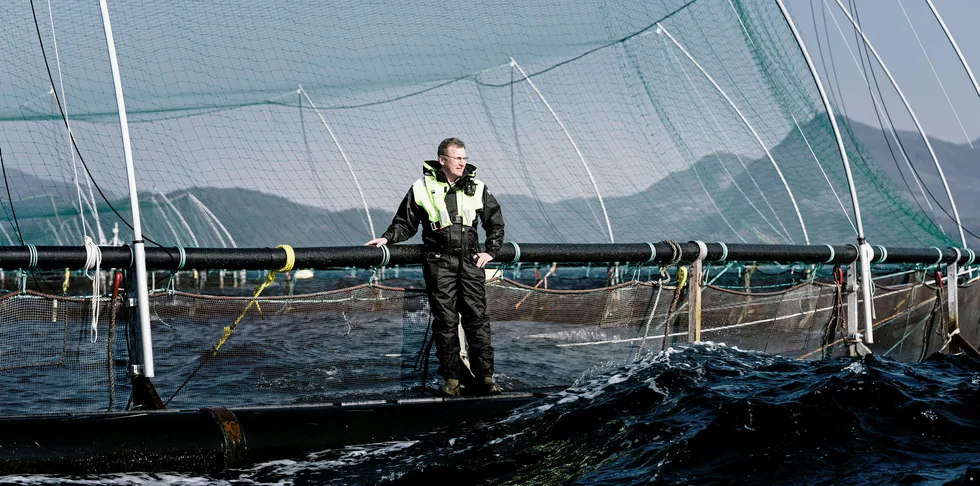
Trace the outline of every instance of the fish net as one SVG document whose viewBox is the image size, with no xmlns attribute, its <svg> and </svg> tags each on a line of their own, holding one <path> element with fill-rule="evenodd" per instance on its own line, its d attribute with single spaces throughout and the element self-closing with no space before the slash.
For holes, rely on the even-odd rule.
<svg viewBox="0 0 980 486">
<path fill-rule="evenodd" d="M 431 347 L 431 317 L 418 268 L 405 267 L 372 273 L 356 269 L 319 271 L 311 278 L 280 278 L 257 299 L 251 298 L 252 286 L 264 277 L 256 272 L 203 272 L 160 275 L 150 301 L 156 375 L 152 383 L 169 408 L 289 405 L 432 397 L 441 380 L 435 372 L 439 364 Z M 690 343 L 690 281 L 679 286 L 675 268 L 662 274 L 657 267 L 524 266 L 499 269 L 487 283 L 488 311 L 491 315 L 497 379 L 508 392 L 545 392 L 568 386 L 599 369 L 627 364 L 647 354 Z M 0 301 L 0 346 L 0 381 L 9 398 L 0 409 L 3 414 L 125 410 L 131 391 L 125 364 L 137 347 L 124 299 L 98 298 L 101 313 L 95 334 L 92 327 L 92 299 L 13 290 Z M 743 349 L 809 360 L 848 354 L 843 334 L 847 293 L 831 268 L 731 264 L 706 268 L 701 301 L 701 340 L 724 343 Z M 913 362 L 948 346 L 948 307 L 942 286 L 937 287 L 932 269 L 895 267 L 875 280 L 875 354 Z M 979 336 L 975 306 L 978 296 L 973 282 L 962 277 L 959 288 L 961 334 L 971 343 Z"/>
</svg>

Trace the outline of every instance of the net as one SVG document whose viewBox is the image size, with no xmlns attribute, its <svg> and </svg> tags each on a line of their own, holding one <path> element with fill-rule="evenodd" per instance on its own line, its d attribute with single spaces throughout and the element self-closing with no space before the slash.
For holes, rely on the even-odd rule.
<svg viewBox="0 0 980 486">
<path fill-rule="evenodd" d="M 371 273 L 361 270 L 318 271 L 312 278 L 279 280 L 250 307 L 232 333 L 227 329 L 250 303 L 252 286 L 265 276 L 254 271 L 244 277 L 233 272 L 183 273 L 178 282 L 161 276 L 150 300 L 156 372 L 154 386 L 169 408 L 271 406 L 432 397 L 441 381 L 431 343 L 430 315 L 418 268 L 387 269 L 385 280 L 369 284 Z M 602 367 L 623 365 L 652 353 L 689 343 L 690 285 L 678 286 L 675 270 L 661 274 L 656 267 L 619 268 L 620 282 L 612 283 L 613 267 L 506 267 L 488 282 L 487 293 L 496 353 L 496 378 L 508 392 L 541 392 L 566 387 Z M 0 383 L 7 392 L 0 414 L 125 410 L 131 389 L 126 374 L 127 359 L 138 347 L 126 322 L 126 306 L 99 299 L 103 311 L 95 343 L 91 331 L 91 299 L 14 290 L 0 299 L 0 315 L 5 323 L 0 338 Z M 811 359 L 847 355 L 842 317 L 846 314 L 846 293 L 829 268 L 729 264 L 707 268 L 701 307 L 701 339 L 788 357 Z M 875 294 L 875 354 L 905 361 L 916 361 L 948 346 L 949 314 L 945 293 L 935 282 L 932 270 L 922 266 L 881 270 Z M 979 337 L 975 280 L 959 284 L 961 334 L 971 343 Z"/>
<path fill-rule="evenodd" d="M 694 1 L 568 3 L 543 0 L 517 6 L 476 2 L 394 8 L 378 1 L 323 9 L 313 1 L 273 7 L 260 2 L 173 2 L 150 6 L 120 0 L 111 9 L 134 150 L 145 234 L 158 244 L 221 247 L 353 245 L 382 233 L 400 199 L 441 140 L 454 134 L 468 143 L 470 157 L 505 209 L 508 239 L 525 242 L 625 242 L 667 238 L 769 243 L 853 241 L 853 218 L 836 143 L 800 50 L 774 2 Z M 0 7 L 0 63 L 13 67 L 0 74 L 0 141 L 11 199 L 3 208 L 8 221 L 0 226 L 6 242 L 45 244 L 78 244 L 85 233 L 104 242 L 129 240 L 129 201 L 114 96 L 99 9 L 67 4 L 34 2 Z M 907 194 L 883 176 L 858 139 L 845 129 L 870 240 L 898 246 L 929 246 L 951 242 Z"/>
<path fill-rule="evenodd" d="M 518 4 L 468 1 L 397 6 L 374 0 L 324 7 L 318 2 L 171 1 L 151 3 L 120 0 L 110 7 L 133 145 L 144 233 L 150 244 L 193 247 L 356 246 L 383 232 L 396 206 L 442 139 L 454 135 L 466 141 L 470 158 L 503 207 L 508 241 L 558 243 L 640 242 L 666 239 L 764 243 L 838 243 L 854 241 L 855 227 L 836 139 L 798 45 L 774 2 L 687 0 L 592 2 L 537 0 Z M 359 269 L 317 271 L 315 278 L 280 280 L 253 302 L 250 291 L 263 274 L 233 270 L 152 275 L 151 308 L 159 393 L 175 408 L 289 404 L 425 396 L 437 379 L 429 362 L 429 314 L 417 268 L 388 268 L 380 282 Z M 0 141 L 0 161 L 7 198 L 1 198 L 0 244 L 79 245 L 85 235 L 107 245 L 131 240 L 128 189 L 116 104 L 99 9 L 68 3 L 32 1 L 0 7 Z M 620 363 L 688 341 L 689 296 L 674 271 L 610 267 L 508 268 L 488 288 L 500 382 L 510 391 L 532 391 L 567 385 L 598 365 Z M 122 376 L 138 349 L 127 300 L 83 297 L 92 283 L 77 273 L 33 273 L 5 279 L 0 273 L 0 388 L 13 391 L 0 405 L 2 414 L 123 409 L 130 390 Z M 715 271 L 702 295 L 703 339 L 810 360 L 842 352 L 840 317 L 846 308 L 830 270 L 737 262 Z M 906 189 L 897 189 L 844 118 L 840 119 L 870 242 L 921 248 L 954 244 Z M 918 269 L 901 269 L 874 297 L 882 354 L 914 360 L 945 345 L 944 300 Z M 973 286 L 962 288 L 964 335 L 976 338 Z M 101 308 L 92 342 L 91 306 Z"/>
</svg>

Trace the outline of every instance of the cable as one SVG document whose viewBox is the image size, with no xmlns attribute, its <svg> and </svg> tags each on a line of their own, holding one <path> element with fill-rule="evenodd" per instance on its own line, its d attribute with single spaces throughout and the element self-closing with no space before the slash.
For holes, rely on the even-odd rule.
<svg viewBox="0 0 980 486">
<path fill-rule="evenodd" d="M 59 109 L 59 112 L 69 132 L 69 137 L 77 155 L 87 174 L 103 200 L 118 218 L 129 228 L 135 232 L 135 228 L 120 214 L 108 199 L 92 174 L 79 149 L 73 134 L 69 128 L 68 120 L 63 108 L 46 55 L 42 37 L 37 18 L 34 4 L 34 0 L 30 0 L 36 32 L 39 44 L 51 87 Z M 161 248 L 165 247 L 144 234 L 143 239 Z"/>
<path fill-rule="evenodd" d="M 2 154 L 2 147 L 0 147 L 0 168 L 2 172 L 8 200 L 10 204 L 10 208 L 19 240 L 22 246 L 25 244 L 19 222 L 14 207 L 9 184 L 6 170 Z"/>
</svg>

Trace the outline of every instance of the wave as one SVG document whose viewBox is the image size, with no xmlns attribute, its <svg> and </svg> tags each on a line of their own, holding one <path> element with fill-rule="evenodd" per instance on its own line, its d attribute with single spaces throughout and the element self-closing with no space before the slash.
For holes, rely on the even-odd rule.
<svg viewBox="0 0 980 486">
<path fill-rule="evenodd" d="M 964 356 L 936 355 L 921 363 L 905 363 L 873 356 L 806 362 L 704 342 L 652 354 L 628 366 L 600 367 L 569 388 L 518 410 L 499 422 L 474 420 L 449 429 L 436 430 L 414 440 L 323 451 L 300 460 L 270 462 L 220 478 L 183 477 L 183 482 L 155 475 L 103 476 L 107 485 L 128 478 L 140 483 L 189 484 L 205 478 L 227 484 L 398 484 L 450 482 L 480 484 L 824 484 L 969 483 L 980 479 L 980 413 L 980 362 Z M 0 481 L 37 483 L 49 477 L 7 477 Z"/>
</svg>

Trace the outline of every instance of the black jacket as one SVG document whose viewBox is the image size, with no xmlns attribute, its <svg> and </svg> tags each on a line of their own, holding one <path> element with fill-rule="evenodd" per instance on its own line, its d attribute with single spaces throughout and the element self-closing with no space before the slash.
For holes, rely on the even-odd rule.
<svg viewBox="0 0 980 486">
<path fill-rule="evenodd" d="M 397 210 L 390 225 L 381 237 L 388 238 L 389 244 L 395 244 L 409 239 L 415 235 L 420 224 L 423 226 L 422 238 L 425 251 L 455 254 L 474 254 L 479 252 L 478 239 L 477 220 L 473 221 L 471 226 L 465 226 L 458 222 L 440 230 L 434 230 L 424 209 L 416 203 L 413 190 L 410 189 Z M 504 232 L 504 223 L 500 205 L 492 194 L 484 186 L 483 197 L 483 207 L 477 213 L 487 237 L 484 251 L 495 258 L 503 244 Z M 446 196 L 446 206 L 451 220 L 458 221 L 455 193 L 458 190 L 473 190 L 473 177 L 477 168 L 468 163 L 463 174 L 450 188 Z M 442 182 L 447 182 L 438 161 L 428 160 L 423 167 L 423 175 L 432 175 Z"/>
</svg>

